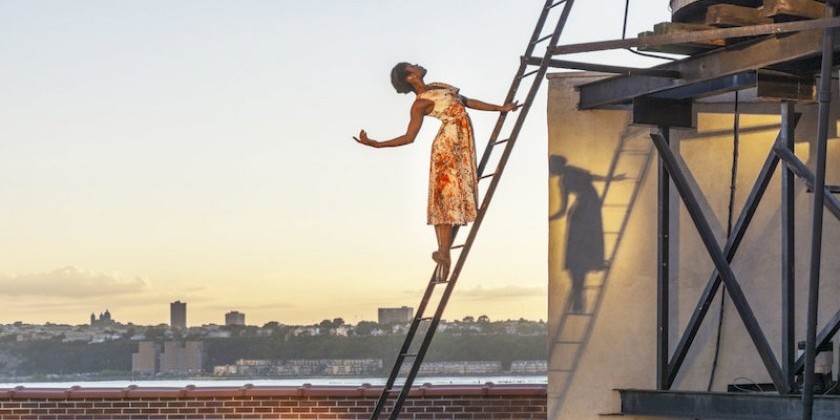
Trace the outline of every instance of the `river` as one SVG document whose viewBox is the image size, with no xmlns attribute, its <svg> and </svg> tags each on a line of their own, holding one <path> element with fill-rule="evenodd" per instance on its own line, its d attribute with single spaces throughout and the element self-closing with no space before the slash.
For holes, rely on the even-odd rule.
<svg viewBox="0 0 840 420">
<path fill-rule="evenodd" d="M 256 386 L 300 386 L 307 384 L 314 386 L 361 386 L 366 383 L 375 386 L 383 386 L 387 378 L 335 378 L 260 379 L 193 379 L 129 380 L 87 381 L 33 382 L 0 382 L 0 389 L 14 388 L 20 386 L 31 388 L 55 388 L 64 389 L 76 386 L 88 388 L 125 388 L 132 385 L 140 387 L 162 387 L 183 388 L 190 385 L 201 387 L 239 387 L 249 384 Z M 413 382 L 417 385 L 428 383 L 434 385 L 482 385 L 489 382 L 500 385 L 521 384 L 547 384 L 547 375 L 524 376 L 459 376 L 437 377 L 419 377 Z"/>
</svg>

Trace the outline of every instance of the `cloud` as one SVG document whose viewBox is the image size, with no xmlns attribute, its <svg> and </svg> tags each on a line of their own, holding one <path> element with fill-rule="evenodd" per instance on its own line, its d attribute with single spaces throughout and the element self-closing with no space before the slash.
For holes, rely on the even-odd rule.
<svg viewBox="0 0 840 420">
<path fill-rule="evenodd" d="M 478 285 L 472 289 L 465 289 L 456 292 L 460 298 L 470 300 L 494 300 L 517 299 L 529 297 L 539 297 L 546 296 L 546 288 L 542 287 L 530 287 L 514 285 L 510 285 L 493 288 L 485 288 L 480 285 Z"/>
<path fill-rule="evenodd" d="M 543 297 L 547 295 L 547 289 L 544 287 L 530 287 L 515 285 L 508 285 L 500 287 L 486 288 L 480 285 L 478 285 L 471 289 L 456 289 L 454 292 L 458 299 L 469 300 L 497 300 L 518 299 L 536 297 Z M 404 292 L 407 294 L 421 295 L 423 291 L 415 290 Z"/>
<path fill-rule="evenodd" d="M 286 302 L 272 302 L 274 303 L 254 304 L 242 304 L 230 303 L 222 305 L 213 305 L 203 306 L 204 309 L 224 311 L 236 310 L 240 311 L 251 310 L 261 310 L 284 309 L 295 308 L 300 306 Z"/>
<path fill-rule="evenodd" d="M 11 296 L 40 296 L 74 298 L 85 298 L 99 296 L 110 296 L 132 294 L 147 291 L 150 285 L 142 278 L 125 279 L 116 274 L 96 273 L 69 266 L 49 272 L 18 275 L 0 275 L 0 294 Z"/>
</svg>

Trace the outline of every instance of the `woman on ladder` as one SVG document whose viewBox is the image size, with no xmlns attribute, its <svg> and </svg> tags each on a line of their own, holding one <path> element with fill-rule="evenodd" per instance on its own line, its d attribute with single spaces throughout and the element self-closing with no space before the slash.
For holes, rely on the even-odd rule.
<svg viewBox="0 0 840 420">
<path fill-rule="evenodd" d="M 363 129 L 354 139 L 361 144 L 377 148 L 407 145 L 414 141 L 422 125 L 424 116 L 429 115 L 440 120 L 442 124 L 432 144 L 428 198 L 427 223 L 434 226 L 439 249 L 431 255 L 437 264 L 436 281 L 447 281 L 451 261 L 450 250 L 453 225 L 465 225 L 475 220 L 477 213 L 477 183 L 476 156 L 472 125 L 464 107 L 478 110 L 504 112 L 514 111 L 519 107 L 516 102 L 499 106 L 468 98 L 459 94 L 459 89 L 442 83 L 425 83 L 423 79 L 427 70 L 420 66 L 403 62 L 398 64 L 391 70 L 391 82 L 398 93 L 415 92 L 416 98 L 410 110 L 410 118 L 406 133 L 390 140 L 378 141 L 371 139 Z"/>
</svg>

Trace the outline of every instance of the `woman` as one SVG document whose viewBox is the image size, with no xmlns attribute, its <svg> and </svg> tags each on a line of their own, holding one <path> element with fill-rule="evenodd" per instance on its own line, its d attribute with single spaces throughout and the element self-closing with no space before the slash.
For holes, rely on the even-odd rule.
<svg viewBox="0 0 840 420">
<path fill-rule="evenodd" d="M 403 62 L 396 65 L 391 72 L 391 82 L 398 93 L 415 92 L 416 98 L 410 110 L 410 119 L 405 134 L 386 141 L 377 141 L 370 138 L 364 130 L 360 131 L 358 138 L 354 137 L 358 143 L 377 148 L 403 146 L 413 142 L 422 126 L 423 119 L 427 114 L 440 120 L 442 124 L 432 144 L 428 198 L 427 222 L 435 228 L 438 246 L 432 257 L 437 264 L 436 276 L 438 281 L 445 281 L 448 277 L 451 260 L 449 249 L 454 225 L 464 225 L 475 220 L 477 213 L 477 189 L 476 156 L 472 125 L 464 107 L 480 110 L 504 112 L 517 110 L 518 106 L 515 102 L 501 106 L 493 105 L 460 95 L 457 88 L 441 83 L 426 84 L 423 79 L 427 70 L 420 66 Z"/>
</svg>

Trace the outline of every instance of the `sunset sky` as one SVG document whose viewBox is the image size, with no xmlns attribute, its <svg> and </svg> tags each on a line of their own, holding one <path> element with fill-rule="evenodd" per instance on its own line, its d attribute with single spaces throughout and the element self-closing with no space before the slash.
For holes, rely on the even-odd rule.
<svg viewBox="0 0 840 420">
<path fill-rule="evenodd" d="M 459 86 L 465 95 L 497 104 L 503 99 L 544 1 L 540 0 L 400 1 L 184 0 L 180 1 L 6 0 L 0 8 L 0 323 L 86 323 L 91 312 L 110 310 L 116 321 L 143 324 L 169 323 L 169 301 L 187 301 L 189 326 L 223 322 L 227 310 L 245 312 L 247 323 L 307 324 L 342 316 L 346 321 L 375 320 L 377 307 L 416 306 L 433 268 L 434 233 L 425 223 L 428 152 L 439 122 L 427 118 L 416 143 L 397 149 L 371 149 L 355 143 L 351 137 L 364 128 L 375 139 L 391 138 L 404 132 L 413 95 L 397 95 L 389 83 L 390 68 L 399 61 L 417 62 L 429 69 L 426 81 L 442 81 Z M 545 97 L 546 83 L 531 113 L 444 318 L 487 314 L 491 319 L 546 318 L 547 191 Z M 621 38 L 624 0 L 578 1 L 561 44 Z M 632 36 L 670 18 L 667 0 L 633 0 L 628 27 Z M 647 66 L 656 63 L 620 50 L 571 58 L 611 64 Z M 472 111 L 478 146 L 482 149 L 497 114 Z"/>
</svg>

